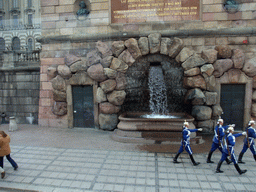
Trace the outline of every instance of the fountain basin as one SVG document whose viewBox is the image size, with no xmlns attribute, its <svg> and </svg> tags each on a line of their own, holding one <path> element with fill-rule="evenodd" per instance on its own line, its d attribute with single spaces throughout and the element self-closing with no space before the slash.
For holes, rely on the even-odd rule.
<svg viewBox="0 0 256 192">
<path fill-rule="evenodd" d="M 189 129 L 195 129 L 195 125 L 193 124 L 194 118 L 186 113 L 169 113 L 170 118 L 153 118 L 151 117 L 147 118 L 143 117 L 148 113 L 138 112 L 127 112 L 120 115 L 119 118 L 120 122 L 117 126 L 117 128 L 112 135 L 112 138 L 117 141 L 126 142 L 144 143 L 151 144 L 155 143 L 160 144 L 166 143 L 167 144 L 180 144 L 182 137 L 183 124 L 185 120 L 189 123 Z M 201 137 L 196 136 L 196 132 L 191 132 L 190 139 L 191 137 L 191 144 L 195 144 L 202 143 Z"/>
</svg>

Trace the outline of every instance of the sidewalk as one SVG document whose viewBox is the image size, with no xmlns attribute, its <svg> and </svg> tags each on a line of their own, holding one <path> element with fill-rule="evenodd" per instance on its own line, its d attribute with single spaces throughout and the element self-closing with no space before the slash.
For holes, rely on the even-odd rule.
<svg viewBox="0 0 256 192">
<path fill-rule="evenodd" d="M 199 146 L 192 146 L 192 150 L 195 152 L 194 156 L 197 161 L 202 163 L 198 166 L 192 166 L 188 156 L 185 152 L 181 155 L 180 164 L 173 164 L 172 159 L 180 146 L 163 146 L 164 150 L 169 152 L 161 152 L 161 147 L 149 146 L 144 146 L 136 144 L 124 143 L 119 143 L 110 139 L 111 132 L 107 132 L 93 129 L 68 129 L 39 127 L 34 125 L 19 125 L 19 130 L 15 132 L 8 132 L 8 125 L 1 125 L 0 130 L 5 130 L 11 137 L 12 156 L 19 166 L 18 170 L 14 171 L 9 162 L 5 159 L 6 178 L 0 181 L 0 191 L 26 191 L 61 192 L 112 191 L 144 192 L 189 191 L 255 191 L 256 187 L 255 181 L 256 169 L 256 164 L 249 150 L 244 157 L 245 164 L 240 165 L 242 169 L 248 169 L 247 173 L 243 175 L 239 175 L 236 171 L 233 165 L 227 165 L 223 162 L 222 169 L 224 173 L 216 175 L 215 170 L 221 154 L 218 152 L 214 152 L 212 160 L 216 162 L 212 164 L 206 164 L 206 157 L 210 147 L 211 139 L 207 138 L 205 143 Z M 240 152 L 242 140 L 239 138 L 237 143 L 236 154 Z"/>
</svg>

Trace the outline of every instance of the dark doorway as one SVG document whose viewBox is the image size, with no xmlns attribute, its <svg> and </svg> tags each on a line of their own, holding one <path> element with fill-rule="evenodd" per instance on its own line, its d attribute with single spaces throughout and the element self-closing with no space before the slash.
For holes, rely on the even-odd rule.
<svg viewBox="0 0 256 192">
<path fill-rule="evenodd" d="M 245 89 L 245 84 L 222 84 L 221 87 L 221 99 L 220 104 L 223 110 L 223 113 L 222 118 L 224 119 L 224 123 L 227 124 L 234 124 L 236 125 L 235 130 L 243 130 L 244 110 Z"/>
<path fill-rule="evenodd" d="M 72 87 L 73 105 L 73 117 L 74 127 L 94 128 L 94 114 L 93 95 L 93 87 L 91 86 L 74 86 Z"/>
</svg>

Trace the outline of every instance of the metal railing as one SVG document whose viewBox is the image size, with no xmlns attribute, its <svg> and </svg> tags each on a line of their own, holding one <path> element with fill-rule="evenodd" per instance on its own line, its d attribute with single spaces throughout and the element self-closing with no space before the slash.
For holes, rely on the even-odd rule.
<svg viewBox="0 0 256 192">
<path fill-rule="evenodd" d="M 42 50 L 34 50 L 30 51 L 26 50 L 25 51 L 21 50 L 17 51 L 13 51 L 14 57 L 14 62 L 36 62 L 40 61 L 40 51 Z"/>
</svg>

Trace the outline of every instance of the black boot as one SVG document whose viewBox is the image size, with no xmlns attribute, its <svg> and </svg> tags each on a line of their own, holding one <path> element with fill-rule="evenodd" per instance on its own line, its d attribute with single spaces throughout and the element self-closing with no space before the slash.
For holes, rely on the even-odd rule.
<svg viewBox="0 0 256 192">
<path fill-rule="evenodd" d="M 195 162 L 194 157 L 193 159 L 193 155 L 190 155 L 190 158 L 194 166 L 196 166 L 200 164 L 200 162 Z"/>
<path fill-rule="evenodd" d="M 238 164 L 234 164 L 234 165 L 236 169 L 240 175 L 247 172 L 247 170 L 241 170 Z"/>
<path fill-rule="evenodd" d="M 253 155 L 255 160 L 256 162 L 256 155 Z"/>
<path fill-rule="evenodd" d="M 240 152 L 242 153 L 239 154 L 238 163 L 243 164 L 244 164 L 246 163 L 242 161 L 242 160 L 244 153 Z"/>
<path fill-rule="evenodd" d="M 217 166 L 216 173 L 223 173 L 222 169 L 221 171 L 220 169 L 221 165 L 222 165 L 223 161 L 219 161 Z"/>
<path fill-rule="evenodd" d="M 232 162 L 230 159 L 226 158 L 226 160 L 225 160 L 227 164 L 231 164 Z"/>
<path fill-rule="evenodd" d="M 181 163 L 177 161 L 178 157 L 179 157 L 180 153 L 177 153 L 173 160 L 173 163 Z"/>
<path fill-rule="evenodd" d="M 213 151 L 210 151 L 208 155 L 207 162 L 208 163 L 213 163 L 215 162 L 211 161 L 211 157 L 213 153 Z"/>
</svg>

